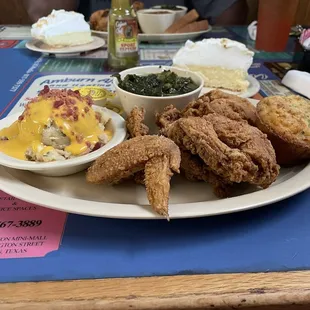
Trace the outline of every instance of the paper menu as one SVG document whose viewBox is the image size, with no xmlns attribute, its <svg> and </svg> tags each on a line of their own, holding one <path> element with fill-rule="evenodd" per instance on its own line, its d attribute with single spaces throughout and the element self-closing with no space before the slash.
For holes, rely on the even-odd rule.
<svg viewBox="0 0 310 310">
<path fill-rule="evenodd" d="M 60 245 L 66 221 L 67 214 L 65 213 L 49 209 L 25 202 L 0 191 L 0 259 L 11 258 L 42 257 L 49 253 L 58 249 Z"/>
<path fill-rule="evenodd" d="M 76 74 L 69 75 L 48 75 L 42 76 L 34 80 L 31 85 L 15 105 L 10 112 L 10 114 L 19 113 L 23 111 L 25 105 L 29 100 L 29 99 L 38 96 L 39 91 L 43 89 L 44 85 L 48 85 L 51 89 L 68 89 L 68 88 L 72 89 L 76 87 L 95 86 L 102 87 L 110 91 L 114 92 L 113 84 L 112 83 L 112 79 L 110 75 L 74 75 Z"/>
</svg>

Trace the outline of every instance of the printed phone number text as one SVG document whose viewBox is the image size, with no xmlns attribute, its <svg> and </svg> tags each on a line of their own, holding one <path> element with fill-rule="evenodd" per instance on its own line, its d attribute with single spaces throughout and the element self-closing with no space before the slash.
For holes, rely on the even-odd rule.
<svg viewBox="0 0 310 310">
<path fill-rule="evenodd" d="M 26 220 L 24 221 L 0 221 L 0 228 L 6 228 L 13 227 L 17 228 L 26 227 L 37 227 L 41 225 L 42 224 L 42 220 Z"/>
</svg>

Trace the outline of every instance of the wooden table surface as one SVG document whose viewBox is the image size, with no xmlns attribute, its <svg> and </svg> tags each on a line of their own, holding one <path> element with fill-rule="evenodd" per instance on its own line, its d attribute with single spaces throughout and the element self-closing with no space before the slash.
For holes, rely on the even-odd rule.
<svg viewBox="0 0 310 310">
<path fill-rule="evenodd" d="M 0 284 L 0 310 L 12 309 L 33 310 L 39 309 L 66 310 L 88 310 L 159 309 L 250 309 L 263 310 L 310 309 L 310 271 L 298 271 L 300 272 L 241 274 L 228 274 L 181 276 L 136 278 L 50 282 Z"/>
</svg>

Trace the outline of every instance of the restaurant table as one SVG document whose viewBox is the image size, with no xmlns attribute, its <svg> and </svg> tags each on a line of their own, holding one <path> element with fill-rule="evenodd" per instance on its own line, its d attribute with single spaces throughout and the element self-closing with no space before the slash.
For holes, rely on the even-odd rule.
<svg viewBox="0 0 310 310">
<path fill-rule="evenodd" d="M 245 212 L 204 218 L 166 221 L 143 221 L 96 218 L 64 213 L 33 205 L 0 192 L 0 304 L 0 309 L 75 309 L 273 309 L 310 309 L 310 213 L 308 208 L 310 193 L 309 190 L 278 203 Z M 111 88 L 110 74 L 106 68 L 106 52 L 105 48 L 71 58 L 60 58 L 28 51 L 24 44 L 30 37 L 29 27 L 18 26 L 0 26 L 0 91 L 1 95 L 0 118 L 22 110 L 25 100 L 47 84 L 53 87 L 76 87 L 95 85 Z M 281 85 L 280 79 L 287 70 L 295 68 L 302 55 L 297 46 L 295 38 L 290 38 L 286 51 L 282 53 L 267 53 L 254 50 L 254 42 L 248 38 L 246 27 L 216 27 L 205 37 L 225 37 L 243 42 L 255 52 L 255 59 L 249 73 L 260 81 L 261 91 L 253 97 L 257 99 L 270 95 L 285 95 L 293 93 Z M 165 44 L 140 43 L 141 65 L 156 64 L 170 65 L 172 56 L 183 43 Z M 42 219 L 47 226 L 18 231 L 1 226 L 1 222 L 9 216 L 14 220 L 23 220 L 23 214 L 34 214 Z M 22 240 L 33 240 L 24 244 L 16 244 Z"/>
</svg>

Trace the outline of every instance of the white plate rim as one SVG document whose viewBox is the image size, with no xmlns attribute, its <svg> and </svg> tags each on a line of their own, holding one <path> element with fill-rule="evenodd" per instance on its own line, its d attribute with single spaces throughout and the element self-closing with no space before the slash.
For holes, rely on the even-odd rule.
<svg viewBox="0 0 310 310">
<path fill-rule="evenodd" d="M 45 191 L 24 183 L 17 179 L 7 172 L 3 166 L 0 166 L 0 190 L 1 190 L 19 199 L 45 207 L 60 211 L 90 216 L 111 218 L 132 219 L 163 219 L 147 208 L 133 204 L 108 203 L 91 201 L 80 199 L 62 196 Z M 309 188 L 310 186 L 310 180 L 305 182 L 310 171 L 310 163 L 306 167 L 293 177 L 279 184 L 266 189 L 236 197 L 204 202 L 198 202 L 182 204 L 172 204 L 169 211 L 170 219 L 204 217 L 239 212 L 264 206 L 280 201 L 295 195 Z M 208 211 L 208 204 L 213 206 L 213 211 Z M 121 214 L 117 214 L 114 209 L 122 209 Z M 95 208 L 97 212 L 86 211 Z M 242 201 L 247 201 L 242 206 Z"/>
<path fill-rule="evenodd" d="M 164 43 L 169 43 L 171 39 L 171 42 L 177 42 L 178 38 L 181 41 L 183 37 L 188 38 L 194 38 L 207 33 L 211 31 L 213 26 L 209 25 L 209 28 L 205 30 L 196 32 L 176 33 L 161 33 L 151 34 L 139 33 L 138 35 L 138 39 L 139 41 L 144 40 L 151 42 L 153 39 L 155 43 L 156 42 L 160 41 Z M 108 36 L 108 32 L 94 30 L 90 30 L 93 32 L 91 33 L 97 34 L 103 36 Z"/>
<path fill-rule="evenodd" d="M 249 74 L 247 77 L 247 79 L 249 82 L 250 83 L 248 89 L 242 92 L 235 92 L 224 89 L 217 88 L 218 89 L 219 89 L 222 91 L 227 93 L 236 95 L 243 98 L 248 98 L 252 97 L 257 94 L 260 90 L 260 84 L 258 80 L 256 78 Z M 204 93 L 215 89 L 215 88 L 204 87 L 203 89 Z"/>
<path fill-rule="evenodd" d="M 102 37 L 94 35 L 92 35 L 93 41 L 89 43 L 81 45 L 73 46 L 68 48 L 68 47 L 49 49 L 38 48 L 38 47 L 34 44 L 40 40 L 32 39 L 28 41 L 27 41 L 25 45 L 27 49 L 28 49 L 32 51 L 39 52 L 47 54 L 68 54 L 81 53 L 97 49 L 101 47 L 106 45 L 106 41 Z"/>
<path fill-rule="evenodd" d="M 10 174 L 3 166 L 0 166 L 0 190 L 25 201 L 60 211 L 90 216 L 112 218 L 150 220 L 151 219 L 163 219 L 163 218 L 144 206 L 132 204 L 108 203 L 92 201 L 62 196 L 45 191 L 24 183 Z M 189 203 L 177 204 L 170 204 L 170 219 L 190 218 L 211 216 L 244 211 L 260 207 L 280 201 L 293 196 L 309 188 L 310 186 L 310 180 L 308 176 L 310 172 L 310 162 L 298 173 L 289 179 L 265 189 L 235 197 L 210 201 Z M 254 99 L 249 99 L 254 105 L 259 101 Z M 118 208 L 122 210 L 121 215 L 114 211 Z M 208 210 L 208 205 L 213 205 L 212 211 Z M 89 211 L 93 208 L 96 212 Z"/>
</svg>

